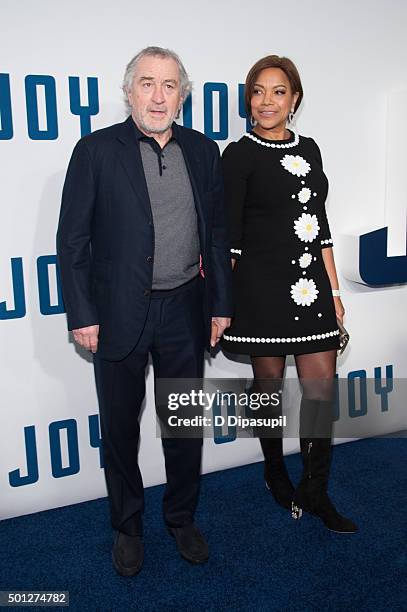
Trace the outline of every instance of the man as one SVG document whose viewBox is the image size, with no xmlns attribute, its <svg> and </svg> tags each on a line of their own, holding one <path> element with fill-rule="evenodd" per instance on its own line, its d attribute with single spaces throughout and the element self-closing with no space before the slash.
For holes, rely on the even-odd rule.
<svg viewBox="0 0 407 612">
<path fill-rule="evenodd" d="M 156 47 L 148 47 L 135 56 L 127 66 L 123 87 L 132 113 L 125 122 L 98 131 L 81 139 L 75 147 L 65 180 L 57 240 L 58 257 L 69 328 L 79 344 L 93 353 L 100 412 L 106 478 L 113 527 L 117 531 L 113 548 L 113 564 L 119 574 L 133 576 L 140 570 L 143 559 L 142 531 L 143 485 L 137 459 L 139 432 L 138 418 L 145 391 L 145 368 L 151 352 L 155 378 L 202 378 L 204 346 L 215 346 L 231 321 L 231 274 L 224 217 L 218 146 L 200 133 L 177 125 L 174 121 L 191 87 L 185 69 L 175 52 Z M 163 504 L 164 518 L 181 555 L 192 563 L 202 563 L 208 559 L 208 546 L 193 520 L 198 497 L 202 439 L 163 439 L 167 481 Z"/>
</svg>

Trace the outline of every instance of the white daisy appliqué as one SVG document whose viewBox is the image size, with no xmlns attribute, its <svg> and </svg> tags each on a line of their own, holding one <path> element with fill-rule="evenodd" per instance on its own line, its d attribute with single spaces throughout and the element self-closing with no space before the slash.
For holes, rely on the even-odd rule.
<svg viewBox="0 0 407 612">
<path fill-rule="evenodd" d="M 311 279 L 300 278 L 294 285 L 291 285 L 291 296 L 294 301 L 297 305 L 306 306 L 310 306 L 317 298 L 319 292 L 316 287 L 315 282 Z"/>
<path fill-rule="evenodd" d="M 300 203 L 305 204 L 308 202 L 311 197 L 311 190 L 308 188 L 302 188 L 298 194 L 298 201 L 299 199 Z"/>
<path fill-rule="evenodd" d="M 303 158 L 301 156 L 285 155 L 281 161 L 281 163 L 285 169 L 294 175 L 299 177 L 304 176 L 310 171 L 311 167 L 309 163 Z"/>
<path fill-rule="evenodd" d="M 299 259 L 299 264 L 301 268 L 306 268 L 311 264 L 312 260 L 312 255 L 309 253 L 304 253 Z"/>
<path fill-rule="evenodd" d="M 316 215 L 311 215 L 307 213 L 303 213 L 294 223 L 294 227 L 296 235 L 304 242 L 311 242 L 315 239 L 318 234 L 320 229 Z"/>
</svg>

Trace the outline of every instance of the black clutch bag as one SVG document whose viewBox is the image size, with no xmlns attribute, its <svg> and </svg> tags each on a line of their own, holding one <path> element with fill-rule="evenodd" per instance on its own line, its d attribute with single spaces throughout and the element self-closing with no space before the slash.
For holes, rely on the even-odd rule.
<svg viewBox="0 0 407 612">
<path fill-rule="evenodd" d="M 347 347 L 350 337 L 349 333 L 345 328 L 342 323 L 338 320 L 337 321 L 339 332 L 339 337 L 340 347 L 337 354 L 341 355 Z"/>
</svg>

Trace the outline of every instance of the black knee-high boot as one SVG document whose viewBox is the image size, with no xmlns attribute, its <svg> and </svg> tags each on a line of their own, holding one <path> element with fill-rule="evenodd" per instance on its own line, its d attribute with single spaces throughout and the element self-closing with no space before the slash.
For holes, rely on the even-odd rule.
<svg viewBox="0 0 407 612">
<path fill-rule="evenodd" d="M 286 509 L 290 509 L 293 498 L 294 488 L 291 482 L 285 465 L 283 453 L 283 428 L 279 426 L 274 428 L 266 427 L 257 428 L 257 431 L 264 456 L 264 479 L 267 487 L 271 492 L 276 502 Z M 282 415 L 282 402 L 281 395 L 282 382 L 280 379 L 260 380 L 255 379 L 252 391 L 256 390 L 262 393 L 272 394 L 279 393 L 280 399 L 278 405 L 274 406 L 272 405 L 260 408 L 258 416 L 265 418 L 279 419 Z"/>
<path fill-rule="evenodd" d="M 295 491 L 292 506 L 292 516 L 296 519 L 300 518 L 303 510 L 320 518 L 329 530 L 341 533 L 351 533 L 356 532 L 358 528 L 353 521 L 339 514 L 328 495 L 328 484 L 332 453 L 331 443 L 332 433 L 332 420 L 330 416 L 332 409 L 332 403 L 327 401 L 303 399 L 301 405 L 300 443 L 304 469 L 299 485 Z"/>
<path fill-rule="evenodd" d="M 264 465 L 264 479 L 267 487 L 271 492 L 276 502 L 286 509 L 291 509 L 294 493 L 294 488 L 290 480 L 285 464 L 283 454 L 283 441 L 281 437 L 275 438 L 260 438 L 261 447 L 265 458 Z"/>
<path fill-rule="evenodd" d="M 272 428 L 264 426 L 254 428 L 254 434 L 259 438 L 264 457 L 264 479 L 267 487 L 271 492 L 276 502 L 283 507 L 290 510 L 293 499 L 294 488 L 290 480 L 285 464 L 283 454 L 283 431 L 281 426 Z M 279 394 L 280 398 L 278 405 L 261 406 L 258 410 L 253 412 L 251 416 L 264 419 L 273 418 L 280 418 L 282 415 L 282 402 L 281 398 L 282 384 L 282 379 L 261 379 L 255 378 L 250 393 L 251 396 L 256 393 L 267 393 L 270 397 L 274 394 Z"/>
</svg>

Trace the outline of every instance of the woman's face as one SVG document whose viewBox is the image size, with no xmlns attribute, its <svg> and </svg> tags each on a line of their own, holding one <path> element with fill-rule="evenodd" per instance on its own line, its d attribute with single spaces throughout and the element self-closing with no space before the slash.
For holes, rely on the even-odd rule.
<svg viewBox="0 0 407 612">
<path fill-rule="evenodd" d="M 256 131 L 261 135 L 262 130 L 266 138 L 269 131 L 274 130 L 284 129 L 289 113 L 293 109 L 298 98 L 299 92 L 292 94 L 290 83 L 284 71 L 279 68 L 268 68 L 261 71 L 256 79 L 251 100 L 251 105 L 252 117 L 257 122 Z"/>
</svg>

